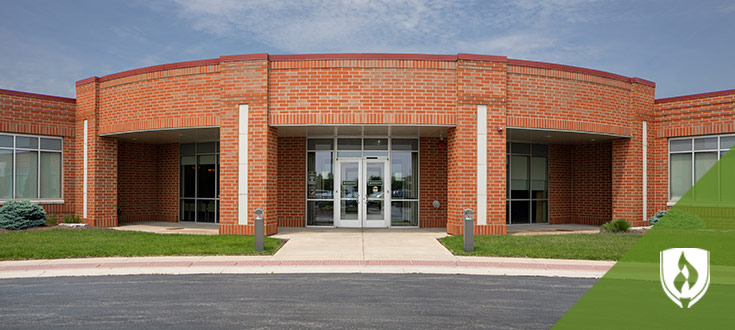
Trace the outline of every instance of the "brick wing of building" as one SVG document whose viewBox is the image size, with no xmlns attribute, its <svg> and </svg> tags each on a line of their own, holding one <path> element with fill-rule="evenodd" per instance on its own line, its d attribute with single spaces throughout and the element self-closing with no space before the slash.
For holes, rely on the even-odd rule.
<svg viewBox="0 0 735 330">
<path fill-rule="evenodd" d="M 251 54 L 155 66 L 77 81 L 77 99 L 0 90 L 0 202 L 13 199 L 32 200 L 58 216 L 75 214 L 94 227 L 141 221 L 198 222 L 216 224 L 222 234 L 252 234 L 254 209 L 264 209 L 267 234 L 277 233 L 279 227 L 398 227 L 443 228 L 450 234 L 462 233 L 461 216 L 465 209 L 474 210 L 476 234 L 505 234 L 508 225 L 539 223 L 600 224 L 621 216 L 636 225 L 679 199 L 735 142 L 735 90 L 655 100 L 655 83 L 590 69 L 482 55 L 355 54 L 268 55 Z"/>
</svg>

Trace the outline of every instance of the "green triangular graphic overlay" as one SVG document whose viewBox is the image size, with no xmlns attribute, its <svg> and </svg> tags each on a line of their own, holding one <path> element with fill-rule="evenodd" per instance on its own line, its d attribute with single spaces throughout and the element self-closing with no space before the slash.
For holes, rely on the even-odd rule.
<svg viewBox="0 0 735 330">
<path fill-rule="evenodd" d="M 667 212 L 668 213 L 631 248 L 555 325 L 553 329 L 688 329 L 735 328 L 735 152 L 729 151 Z M 674 261 L 679 273 L 673 281 L 670 289 L 664 289 L 660 275 L 662 269 L 660 265 L 661 252 L 672 248 L 697 248 L 709 251 L 709 272 L 695 268 L 687 257 L 676 255 Z M 710 282 L 707 289 L 693 305 L 687 297 L 681 300 L 682 308 L 669 298 L 667 293 L 687 291 L 699 280 L 703 281 L 708 278 Z"/>
</svg>

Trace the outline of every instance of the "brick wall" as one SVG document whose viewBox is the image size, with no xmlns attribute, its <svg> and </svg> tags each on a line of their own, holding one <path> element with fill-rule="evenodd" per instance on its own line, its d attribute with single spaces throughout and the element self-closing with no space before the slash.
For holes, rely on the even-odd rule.
<svg viewBox="0 0 735 330">
<path fill-rule="evenodd" d="M 269 88 L 270 124 L 352 124 L 356 123 L 453 124 L 457 100 L 455 62 L 443 61 L 401 60 L 304 60 L 270 62 Z"/>
<path fill-rule="evenodd" d="M 575 212 L 573 208 L 573 166 L 572 162 L 574 145 L 550 144 L 548 158 L 548 169 L 549 209 L 549 224 L 573 223 Z"/>
<path fill-rule="evenodd" d="M 420 213 L 420 222 L 419 226 L 422 228 L 445 228 L 447 221 L 447 152 L 446 139 L 424 137 L 420 138 L 419 161 L 419 169 Z M 433 208 L 433 202 L 435 200 L 440 202 L 440 208 Z M 440 142 L 445 146 L 442 148 L 438 147 Z"/>
<path fill-rule="evenodd" d="M 119 142 L 118 147 L 118 195 L 119 222 L 160 221 L 177 222 L 178 218 L 179 167 L 178 144 L 155 145 Z"/>
<path fill-rule="evenodd" d="M 76 104 L 76 99 L 13 91 L 0 89 L 0 132 L 63 137 L 63 153 L 62 157 L 63 183 L 62 197 L 64 204 L 40 204 L 48 213 L 55 214 L 60 218 L 75 212 L 75 171 L 76 143 L 74 123 Z"/>
<path fill-rule="evenodd" d="M 306 223 L 306 206 L 305 202 L 306 194 L 306 138 L 302 137 L 278 137 L 278 144 L 278 227 L 305 227 Z"/>
<path fill-rule="evenodd" d="M 166 69 L 152 73 L 141 73 L 119 78 L 109 77 L 100 78 L 99 105 L 100 134 L 153 129 L 186 127 L 219 126 L 220 102 L 220 85 L 219 64 L 205 64 L 195 67 Z"/>
<path fill-rule="evenodd" d="M 612 143 L 600 143 L 598 144 L 570 145 L 563 145 L 553 144 L 549 145 L 549 223 L 553 224 L 566 223 L 591 224 L 598 225 L 611 220 L 612 198 Z"/>
<path fill-rule="evenodd" d="M 571 197 L 573 214 L 572 223 L 599 225 L 611 220 L 612 198 L 611 194 L 612 182 L 612 145 L 608 142 L 598 144 L 574 145 L 572 155 L 572 193 Z"/>
</svg>

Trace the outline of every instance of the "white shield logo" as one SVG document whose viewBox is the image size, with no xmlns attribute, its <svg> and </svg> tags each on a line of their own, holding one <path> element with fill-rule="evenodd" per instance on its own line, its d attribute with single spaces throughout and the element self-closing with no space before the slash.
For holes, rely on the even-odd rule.
<svg viewBox="0 0 735 330">
<path fill-rule="evenodd" d="M 709 251 L 696 248 L 672 248 L 660 252 L 660 278 L 664 291 L 669 298 L 681 308 L 689 308 L 697 302 L 706 292 L 708 288 L 710 280 Z"/>
</svg>

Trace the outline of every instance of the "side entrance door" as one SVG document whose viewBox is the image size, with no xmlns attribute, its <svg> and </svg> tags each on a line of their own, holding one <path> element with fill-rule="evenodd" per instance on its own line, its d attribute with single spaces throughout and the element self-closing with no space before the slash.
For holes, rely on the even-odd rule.
<svg viewBox="0 0 735 330">
<path fill-rule="evenodd" d="M 336 162 L 337 181 L 335 195 L 338 199 L 336 204 L 334 217 L 337 221 L 334 226 L 349 228 L 387 228 L 389 224 L 389 217 L 386 208 L 389 203 L 389 196 L 388 163 L 386 159 L 359 159 L 343 159 Z"/>
</svg>

